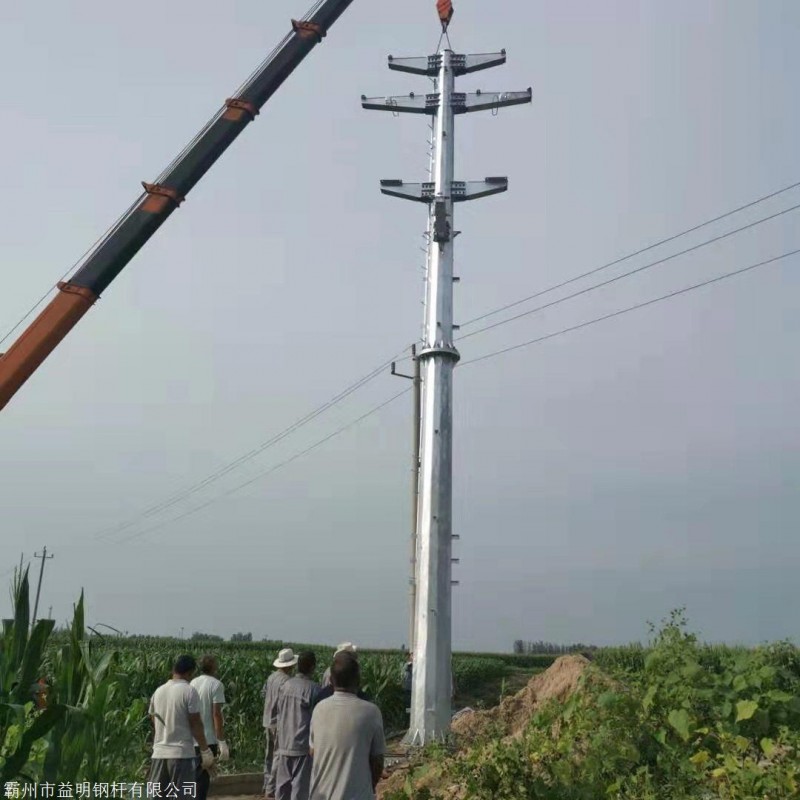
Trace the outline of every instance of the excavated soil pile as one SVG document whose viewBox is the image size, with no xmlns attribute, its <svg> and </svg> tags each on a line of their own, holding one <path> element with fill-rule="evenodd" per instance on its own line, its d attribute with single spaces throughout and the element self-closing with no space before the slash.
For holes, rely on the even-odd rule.
<svg viewBox="0 0 800 800">
<path fill-rule="evenodd" d="M 573 693 L 589 662 L 585 657 L 577 655 L 559 657 L 546 671 L 531 678 L 527 686 L 515 695 L 504 699 L 499 706 L 486 710 L 467 713 L 453 721 L 452 728 L 458 747 L 466 747 L 478 740 L 497 735 L 501 737 L 519 736 L 542 705 L 552 699 L 563 701 Z M 409 764 L 397 765 L 392 775 L 378 785 L 378 800 L 390 793 L 402 790 L 408 774 Z M 436 786 L 441 779 L 435 771 L 415 782 L 416 788 Z M 457 786 L 449 786 L 446 795 L 454 800 L 463 800 L 463 791 Z"/>
<path fill-rule="evenodd" d="M 527 686 L 515 695 L 504 699 L 499 706 L 483 711 L 478 711 L 464 715 L 453 722 L 452 729 L 459 739 L 467 743 L 479 738 L 491 731 L 499 729 L 502 736 L 516 736 L 522 733 L 538 709 L 550 699 L 565 700 L 576 688 L 579 680 L 589 662 L 585 657 L 578 655 L 569 655 L 558 658 L 546 671 L 531 678 Z"/>
</svg>

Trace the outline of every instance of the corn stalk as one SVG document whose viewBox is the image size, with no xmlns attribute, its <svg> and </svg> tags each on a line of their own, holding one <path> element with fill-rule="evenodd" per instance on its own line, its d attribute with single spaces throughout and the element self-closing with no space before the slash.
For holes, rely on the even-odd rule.
<svg viewBox="0 0 800 800">
<path fill-rule="evenodd" d="M 3 619 L 3 631 L 0 640 L 0 779 L 4 782 L 20 778 L 34 781 L 38 776 L 37 762 L 31 760 L 32 751 L 66 715 L 66 709 L 58 704 L 48 704 L 46 708 L 38 708 L 38 681 L 43 675 L 44 651 L 54 626 L 53 620 L 38 620 L 31 630 L 28 569 L 15 574 L 12 590 L 13 619 Z"/>
<path fill-rule="evenodd" d="M 44 763 L 45 780 L 73 783 L 80 781 L 101 782 L 134 776 L 126 774 L 128 765 L 136 764 L 136 741 L 141 739 L 139 729 L 145 718 L 145 701 L 140 698 L 130 701 L 130 679 L 119 670 L 119 656 L 115 649 L 98 655 L 86 635 L 84 615 L 84 599 L 82 594 L 75 608 L 68 641 L 56 649 L 52 656 L 53 684 L 53 699 L 65 707 L 67 711 L 50 732 Z"/>
</svg>

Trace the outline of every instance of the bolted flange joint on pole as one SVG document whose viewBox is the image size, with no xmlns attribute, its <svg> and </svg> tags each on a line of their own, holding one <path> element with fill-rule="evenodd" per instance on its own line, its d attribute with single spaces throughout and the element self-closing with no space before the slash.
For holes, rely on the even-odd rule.
<svg viewBox="0 0 800 800">
<path fill-rule="evenodd" d="M 453 204 L 507 191 L 509 181 L 504 177 L 490 177 L 480 181 L 455 181 L 454 176 L 454 121 L 458 115 L 531 102 L 532 91 L 457 93 L 454 78 L 506 63 L 505 51 L 464 56 L 446 48 L 431 56 L 409 58 L 389 58 L 389 69 L 434 78 L 434 92 L 375 98 L 361 97 L 364 109 L 424 115 L 432 118 L 433 140 L 429 181 L 409 184 L 397 179 L 380 181 L 382 194 L 424 203 L 428 206 L 426 289 L 422 347 L 417 354 L 421 375 L 421 423 L 419 437 L 419 487 L 416 507 L 414 645 L 414 659 L 411 708 L 411 725 L 405 742 L 417 746 L 444 739 L 449 734 L 452 709 L 452 586 L 458 584 L 452 578 L 452 493 L 452 373 L 460 357 L 453 340 L 453 243 L 459 232 L 453 229 Z"/>
</svg>

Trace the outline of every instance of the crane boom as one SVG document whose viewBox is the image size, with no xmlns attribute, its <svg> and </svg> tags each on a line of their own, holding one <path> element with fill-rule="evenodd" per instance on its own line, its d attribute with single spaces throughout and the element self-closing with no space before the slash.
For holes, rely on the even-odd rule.
<svg viewBox="0 0 800 800">
<path fill-rule="evenodd" d="M 19 389 L 83 316 L 120 272 L 179 205 L 190 191 L 242 131 L 285 80 L 324 36 L 330 27 L 350 5 L 353 0 L 321 0 L 304 20 L 292 20 L 292 29 L 273 53 L 233 97 L 228 99 L 216 115 L 154 183 L 143 183 L 144 191 L 131 208 L 89 254 L 69 280 L 58 284 L 57 294 L 0 359 L 0 409 L 4 408 Z"/>
</svg>

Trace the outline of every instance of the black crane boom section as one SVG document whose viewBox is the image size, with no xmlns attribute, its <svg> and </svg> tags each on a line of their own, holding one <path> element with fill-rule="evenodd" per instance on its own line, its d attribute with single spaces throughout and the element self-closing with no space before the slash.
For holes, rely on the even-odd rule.
<svg viewBox="0 0 800 800">
<path fill-rule="evenodd" d="M 322 38 L 330 27 L 347 8 L 353 0 L 327 0 L 305 21 L 292 21 L 293 31 L 235 97 L 228 99 L 225 105 L 175 163 L 154 184 L 144 183 L 145 195 L 95 249 L 67 283 L 73 286 L 84 288 L 99 296 L 184 199 L 189 192 L 259 112 L 262 107 Z"/>
</svg>

